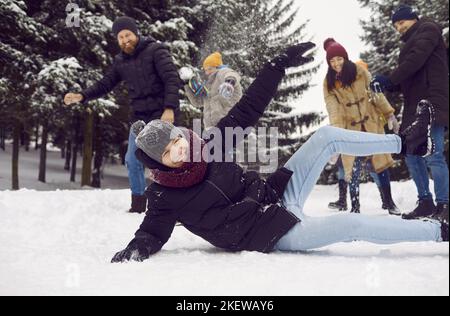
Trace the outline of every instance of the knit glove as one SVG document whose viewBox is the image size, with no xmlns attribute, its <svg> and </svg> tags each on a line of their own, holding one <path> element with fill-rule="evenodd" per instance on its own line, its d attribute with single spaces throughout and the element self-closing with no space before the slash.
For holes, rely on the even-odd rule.
<svg viewBox="0 0 450 316">
<path fill-rule="evenodd" d="M 227 82 L 220 84 L 219 91 L 220 95 L 222 95 L 225 99 L 229 99 L 233 96 L 235 88 L 234 87 L 231 83 Z"/>
</svg>

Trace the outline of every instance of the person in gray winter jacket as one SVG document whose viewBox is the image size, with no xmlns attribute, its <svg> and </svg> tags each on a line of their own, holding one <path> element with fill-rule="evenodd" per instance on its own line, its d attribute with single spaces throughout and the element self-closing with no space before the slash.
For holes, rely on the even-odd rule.
<svg viewBox="0 0 450 316">
<path fill-rule="evenodd" d="M 190 102 L 196 107 L 203 108 L 203 120 L 205 129 L 209 129 L 217 125 L 220 120 L 227 115 L 232 108 L 241 98 L 243 94 L 243 90 L 240 82 L 242 77 L 235 71 L 223 64 L 222 55 L 217 52 L 206 58 L 203 64 L 203 69 L 208 78 L 205 84 L 197 83 L 193 85 L 191 80 L 190 84 L 185 85 L 185 92 Z"/>
</svg>

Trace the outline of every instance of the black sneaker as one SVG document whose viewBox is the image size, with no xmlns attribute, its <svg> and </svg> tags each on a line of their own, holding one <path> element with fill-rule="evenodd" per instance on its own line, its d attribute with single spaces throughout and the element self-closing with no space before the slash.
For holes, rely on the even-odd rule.
<svg viewBox="0 0 450 316">
<path fill-rule="evenodd" d="M 447 211 L 448 213 L 449 204 L 447 203 L 438 203 L 437 208 L 436 207 L 438 215 L 440 213 L 445 212 Z"/>
<path fill-rule="evenodd" d="M 438 210 L 436 213 L 432 218 L 439 221 L 441 224 L 441 233 L 442 239 L 445 243 L 449 241 L 449 212 L 448 203 L 446 204 L 438 204 Z"/>
<path fill-rule="evenodd" d="M 437 205 L 435 214 L 431 217 L 434 219 L 440 218 L 441 214 L 447 214 L 447 220 L 448 218 L 449 207 L 448 203 L 438 203 Z"/>
<path fill-rule="evenodd" d="M 435 214 L 436 214 L 436 207 L 432 199 L 422 199 L 417 202 L 417 206 L 415 210 L 408 214 L 403 214 L 402 217 L 403 219 L 410 220 L 424 218 L 429 217 Z"/>
<path fill-rule="evenodd" d="M 433 105 L 428 100 L 423 100 L 418 103 L 416 114 L 416 120 L 400 134 L 404 138 L 406 146 L 406 154 L 415 155 L 425 157 L 432 155 L 435 151 L 435 144 L 431 136 L 431 129 L 435 119 L 435 110 Z"/>
</svg>

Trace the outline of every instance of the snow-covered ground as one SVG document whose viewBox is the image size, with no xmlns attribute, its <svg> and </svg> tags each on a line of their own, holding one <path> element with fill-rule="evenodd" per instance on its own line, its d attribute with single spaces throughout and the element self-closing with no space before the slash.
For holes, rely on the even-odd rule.
<svg viewBox="0 0 450 316">
<path fill-rule="evenodd" d="M 23 190 L 15 192 L 0 191 L 0 295 L 307 295 L 449 295 L 449 243 L 411 243 L 388 246 L 382 246 L 359 242 L 348 244 L 338 244 L 307 253 L 276 253 L 270 254 L 248 253 L 230 254 L 214 248 L 181 227 L 176 228 L 171 239 L 161 252 L 144 263 L 110 264 L 110 260 L 116 251 L 124 248 L 143 219 L 143 215 L 132 215 L 125 212 L 129 204 L 129 190 L 75 191 L 63 191 L 43 192 Z M 327 216 L 334 214 L 326 208 L 328 202 L 337 197 L 336 187 L 317 186 L 306 206 L 309 216 Z M 379 209 L 380 202 L 373 183 L 362 186 L 363 212 L 374 216 L 388 216 Z M 394 183 L 393 192 L 400 206 L 406 211 L 415 205 L 415 189 L 412 182 Z"/>
</svg>

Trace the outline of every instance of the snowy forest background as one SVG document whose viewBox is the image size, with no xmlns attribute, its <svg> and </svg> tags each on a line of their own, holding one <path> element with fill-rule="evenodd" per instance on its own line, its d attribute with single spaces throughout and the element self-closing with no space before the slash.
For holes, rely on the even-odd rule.
<svg viewBox="0 0 450 316">
<path fill-rule="evenodd" d="M 35 177 L 42 182 L 46 181 L 47 143 L 61 149 L 62 168 L 68 170 L 67 181 L 75 181 L 77 165 L 82 167 L 80 184 L 100 188 L 103 165 L 114 157 L 122 163 L 129 129 L 127 92 L 123 84 L 107 97 L 89 103 L 88 107 L 67 107 L 63 105 L 64 93 L 79 91 L 100 78 L 119 50 L 111 31 L 112 22 L 117 16 L 126 15 L 136 18 L 142 35 L 150 35 L 168 44 L 178 67 L 188 66 L 198 71 L 202 59 L 214 51 L 222 51 L 226 63 L 243 74 L 245 87 L 249 85 L 263 63 L 284 49 L 287 45 L 312 39 L 305 29 L 309 21 L 298 22 L 300 0 L 226 0 L 222 1 L 202 0 L 134 0 L 122 1 L 90 0 L 68 1 L 44 0 L 0 0 L 0 159 L 12 159 L 12 189 L 19 189 L 19 149 L 40 151 L 39 169 Z M 390 18 L 392 10 L 401 3 L 411 4 L 417 7 L 422 16 L 431 17 L 444 27 L 443 35 L 448 47 L 448 0 L 427 1 L 357 0 L 372 12 L 370 19 L 362 21 L 367 49 L 360 57 L 368 63 L 372 73 L 388 73 L 396 66 L 400 43 L 399 37 L 391 26 Z M 279 127 L 280 134 L 280 165 L 307 140 L 310 135 L 298 135 L 303 127 L 313 130 L 326 119 L 321 113 L 292 114 L 292 101 L 301 97 L 310 87 L 311 78 L 320 66 L 316 63 L 290 72 L 283 83 L 277 97 L 261 121 L 261 125 Z M 201 112 L 190 105 L 184 97 L 178 125 L 191 126 L 192 119 L 201 117 Z M 408 173 L 400 159 L 392 172 L 392 178 L 398 180 L 408 178 Z M 334 169 L 326 168 L 320 183 L 334 183 Z M 400 111 L 402 101 L 400 95 L 387 95 L 393 105 Z M 79 27 L 68 27 L 66 23 L 74 13 L 80 18 Z M 7 143 L 13 143 L 12 156 L 3 155 Z M 80 9 L 68 6 L 71 2 Z M 322 49 L 322 43 L 318 43 L 317 49 Z"/>
</svg>

